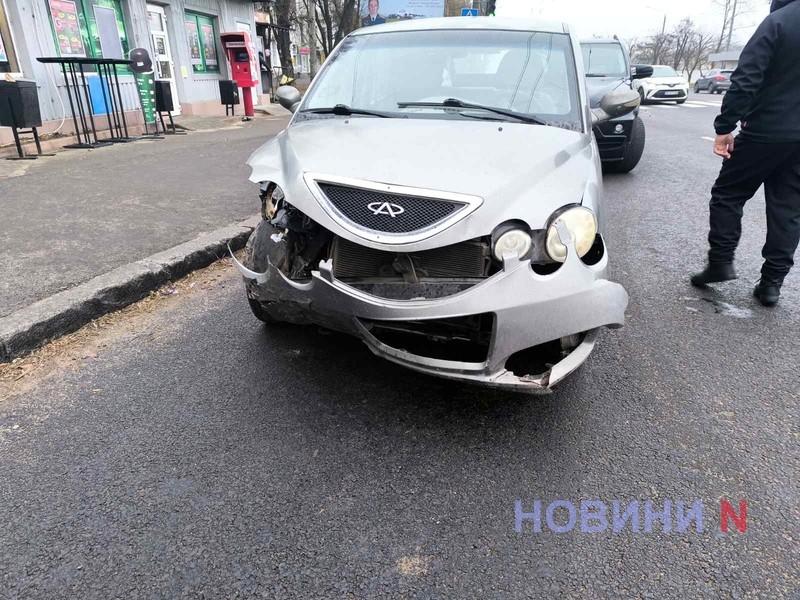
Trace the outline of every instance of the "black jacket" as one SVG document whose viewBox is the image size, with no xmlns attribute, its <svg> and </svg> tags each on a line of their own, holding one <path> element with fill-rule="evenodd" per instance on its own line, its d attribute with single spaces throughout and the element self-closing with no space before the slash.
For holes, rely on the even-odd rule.
<svg viewBox="0 0 800 600">
<path fill-rule="evenodd" d="M 742 121 L 742 135 L 754 141 L 771 143 L 800 142 L 800 0 L 773 0 L 772 12 L 761 24 L 742 52 L 738 67 L 731 77 L 731 86 L 724 99 L 721 112 L 714 123 L 717 134 L 728 134 L 735 130 L 738 122 Z"/>
</svg>

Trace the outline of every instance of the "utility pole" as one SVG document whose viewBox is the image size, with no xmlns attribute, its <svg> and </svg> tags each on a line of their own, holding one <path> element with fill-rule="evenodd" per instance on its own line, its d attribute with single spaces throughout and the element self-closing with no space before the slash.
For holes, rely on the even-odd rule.
<svg viewBox="0 0 800 600">
<path fill-rule="evenodd" d="M 732 36 L 736 15 L 737 10 L 738 0 L 733 0 L 732 8 L 726 43 L 726 51 L 729 51 L 731 46 L 732 40 Z"/>
</svg>

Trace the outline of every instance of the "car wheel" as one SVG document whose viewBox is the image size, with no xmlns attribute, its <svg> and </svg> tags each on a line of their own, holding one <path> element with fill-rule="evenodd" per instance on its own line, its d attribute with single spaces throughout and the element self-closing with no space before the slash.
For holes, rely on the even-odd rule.
<svg viewBox="0 0 800 600">
<path fill-rule="evenodd" d="M 645 102 L 645 97 L 644 90 L 641 86 L 638 90 L 638 91 L 640 98 L 640 104 L 644 104 Z"/>
<path fill-rule="evenodd" d="M 276 231 L 267 221 L 261 220 L 252 233 L 245 247 L 241 263 L 249 269 L 258 273 L 266 272 L 268 265 L 268 243 L 270 234 Z M 248 302 L 253 315 L 260 321 L 271 324 L 276 324 L 283 322 L 271 316 L 266 310 L 263 303 L 256 299 L 248 297 Z"/>
<path fill-rule="evenodd" d="M 274 325 L 282 323 L 282 321 L 277 320 L 268 313 L 262 304 L 262 303 L 255 299 L 248 298 L 248 302 L 253 315 L 259 320 L 265 323 Z"/>
<path fill-rule="evenodd" d="M 700 92 L 700 88 L 698 83 L 695 83 L 694 88 L 694 92 L 695 94 L 699 94 Z"/>
<path fill-rule="evenodd" d="M 709 94 L 713 94 L 717 93 L 717 91 L 716 86 L 715 86 L 712 84 L 710 84 L 708 88 L 708 90 Z"/>
<path fill-rule="evenodd" d="M 633 170 L 639 163 L 643 154 L 646 140 L 646 132 L 644 123 L 639 116 L 633 122 L 631 137 L 626 148 L 623 160 L 605 165 L 606 171 L 616 173 L 627 173 Z"/>
</svg>

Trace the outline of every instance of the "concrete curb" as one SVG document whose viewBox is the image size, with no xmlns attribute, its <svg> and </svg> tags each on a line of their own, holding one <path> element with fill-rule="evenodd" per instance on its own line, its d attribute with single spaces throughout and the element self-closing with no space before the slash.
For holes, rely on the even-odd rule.
<svg viewBox="0 0 800 600">
<path fill-rule="evenodd" d="M 136 302 L 167 282 L 184 276 L 193 271 L 205 267 L 226 255 L 228 244 L 234 250 L 242 249 L 261 217 L 257 215 L 235 225 L 222 228 L 136 262 L 120 267 L 77 286 L 37 302 L 0 319 L 0 362 L 7 362 L 24 355 L 52 340 L 76 330 L 98 317 Z"/>
</svg>

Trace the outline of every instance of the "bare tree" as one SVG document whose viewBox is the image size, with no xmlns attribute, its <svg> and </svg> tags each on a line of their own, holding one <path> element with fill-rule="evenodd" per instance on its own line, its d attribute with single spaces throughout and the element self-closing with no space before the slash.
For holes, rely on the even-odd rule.
<svg viewBox="0 0 800 600">
<path fill-rule="evenodd" d="M 291 78 L 295 78 L 294 67 L 292 60 L 291 51 L 290 31 L 297 21 L 297 16 L 295 10 L 295 0 L 274 0 L 273 6 L 276 23 L 275 35 L 281 64 L 282 74 Z"/>
<path fill-rule="evenodd" d="M 333 49 L 345 36 L 358 27 L 358 21 L 360 4 L 359 0 L 316 0 L 316 24 L 323 51 L 327 56 Z M 314 0 L 302 0 L 306 6 Z"/>
<path fill-rule="evenodd" d="M 719 5 L 722 9 L 723 16 L 721 32 L 717 42 L 715 51 L 730 50 L 734 40 L 734 33 L 737 29 L 736 24 L 738 18 L 752 11 L 752 4 L 753 0 L 715 0 L 715 3 Z"/>
<path fill-rule="evenodd" d="M 687 53 L 687 57 L 684 66 L 684 71 L 686 72 L 688 80 L 691 81 L 695 71 L 699 69 L 702 76 L 702 67 L 707 63 L 710 52 L 715 47 L 716 39 L 714 35 L 703 32 L 697 32 L 691 41 Z"/>
<path fill-rule="evenodd" d="M 674 29 L 672 35 L 672 65 L 675 70 L 679 70 L 685 64 L 689 48 L 696 35 L 695 25 L 690 18 L 683 18 Z"/>
</svg>

